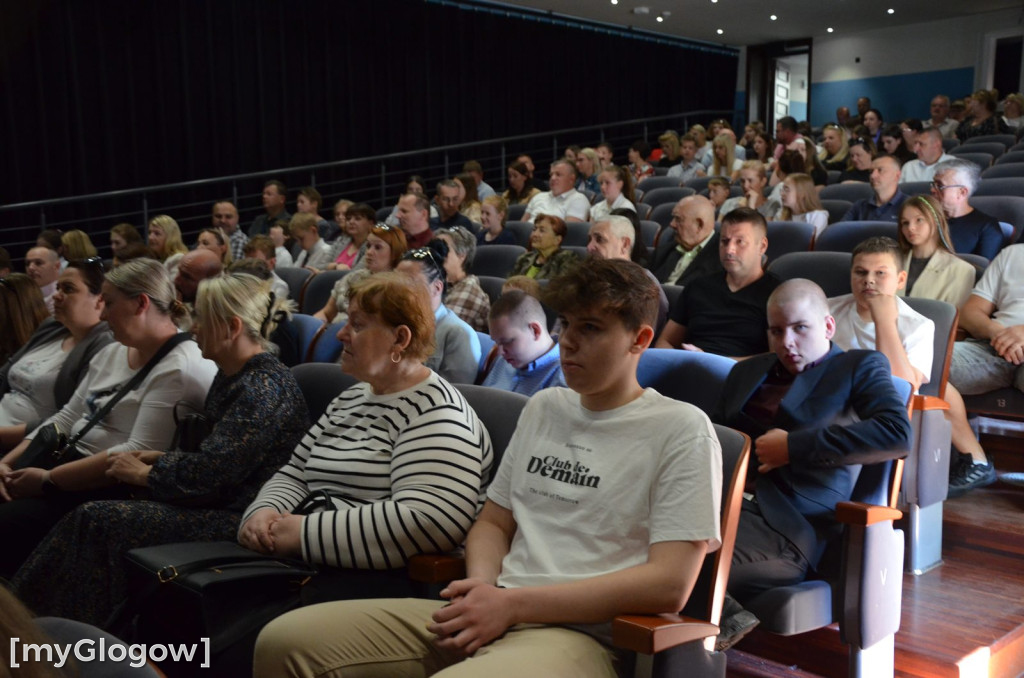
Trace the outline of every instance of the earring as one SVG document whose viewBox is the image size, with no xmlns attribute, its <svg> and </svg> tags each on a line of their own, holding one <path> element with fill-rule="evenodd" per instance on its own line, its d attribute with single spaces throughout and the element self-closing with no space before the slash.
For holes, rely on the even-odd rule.
<svg viewBox="0 0 1024 678">
<path fill-rule="evenodd" d="M 400 362 L 402 357 L 400 351 L 393 351 L 390 356 L 391 362 L 396 364 Z M 397 353 L 397 358 L 396 356 Z"/>
</svg>

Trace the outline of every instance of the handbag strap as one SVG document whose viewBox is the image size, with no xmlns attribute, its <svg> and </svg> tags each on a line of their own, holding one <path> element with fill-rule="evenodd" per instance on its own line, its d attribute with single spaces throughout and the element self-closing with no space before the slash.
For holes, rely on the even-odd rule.
<svg viewBox="0 0 1024 678">
<path fill-rule="evenodd" d="M 155 354 L 148 360 L 146 364 L 133 375 L 131 379 L 110 398 L 101 409 L 88 419 L 86 425 L 73 436 L 68 441 L 63 449 L 72 448 L 87 433 L 107 415 L 120 400 L 137 387 L 162 360 L 169 352 L 179 345 L 192 339 L 190 334 L 179 332 L 164 342 Z"/>
</svg>

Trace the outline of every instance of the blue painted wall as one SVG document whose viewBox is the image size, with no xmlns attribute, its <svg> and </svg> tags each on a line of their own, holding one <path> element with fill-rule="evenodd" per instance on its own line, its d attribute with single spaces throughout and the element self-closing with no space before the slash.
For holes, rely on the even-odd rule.
<svg viewBox="0 0 1024 678">
<path fill-rule="evenodd" d="M 802 101 L 799 102 L 791 100 L 789 108 L 789 115 L 791 116 L 799 122 L 807 119 L 808 107 L 807 103 Z"/>
<path fill-rule="evenodd" d="M 811 125 L 819 126 L 834 119 L 836 107 L 846 105 L 856 115 L 856 100 L 862 96 L 868 96 L 883 115 L 886 122 L 895 122 L 910 117 L 924 118 L 928 116 L 930 100 L 937 94 L 947 94 L 952 99 L 960 98 L 973 92 L 974 67 L 967 67 L 946 70 L 867 78 L 811 83 L 812 118 Z M 802 119 L 794 113 L 794 118 Z"/>
</svg>

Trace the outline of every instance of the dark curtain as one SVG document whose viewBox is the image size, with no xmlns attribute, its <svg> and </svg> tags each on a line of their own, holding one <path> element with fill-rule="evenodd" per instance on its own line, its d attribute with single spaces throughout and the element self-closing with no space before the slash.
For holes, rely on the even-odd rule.
<svg viewBox="0 0 1024 678">
<path fill-rule="evenodd" d="M 159 2 L 139 0 L 41 1 L 7 4 L 0 26 L 0 91 L 3 97 L 0 130 L 0 204 L 183 181 L 690 110 L 732 108 L 737 58 L 731 55 L 645 41 L 413 0 L 234 0 Z"/>
</svg>

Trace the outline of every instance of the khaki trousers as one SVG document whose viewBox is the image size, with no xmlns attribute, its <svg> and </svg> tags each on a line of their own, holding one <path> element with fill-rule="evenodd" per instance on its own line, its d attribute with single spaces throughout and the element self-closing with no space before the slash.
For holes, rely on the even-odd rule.
<svg viewBox="0 0 1024 678">
<path fill-rule="evenodd" d="M 444 605 L 443 601 L 416 599 L 385 599 L 332 602 L 298 609 L 276 619 L 264 628 L 257 642 L 254 661 L 256 678 L 276 678 L 286 676 L 309 678 L 418 678 L 436 675 L 446 678 L 576 677 L 583 678 L 616 678 L 615 657 L 611 650 L 584 633 L 556 626 L 522 625 L 515 627 L 467 659 L 444 655 L 431 643 L 434 637 L 426 628 L 434 611 Z"/>
</svg>

